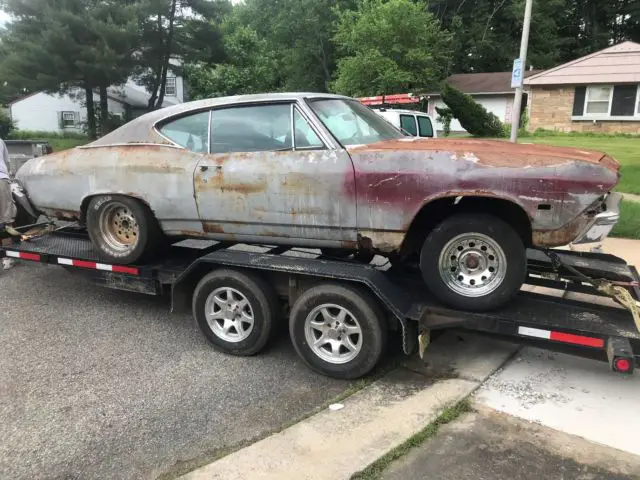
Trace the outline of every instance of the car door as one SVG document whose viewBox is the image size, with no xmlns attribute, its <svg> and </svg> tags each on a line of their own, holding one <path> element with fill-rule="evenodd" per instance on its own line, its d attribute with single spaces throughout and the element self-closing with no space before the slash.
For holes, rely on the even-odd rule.
<svg viewBox="0 0 640 480">
<path fill-rule="evenodd" d="M 213 238 L 252 242 L 273 242 L 300 245 L 339 246 L 348 241 L 355 242 L 356 209 L 354 195 L 347 195 L 354 182 L 354 173 L 351 160 L 345 150 L 329 148 L 310 121 L 307 113 L 293 103 L 270 103 L 232 106 L 214 109 L 211 116 L 211 153 L 201 160 L 194 175 L 195 196 L 199 214 L 204 230 Z"/>
</svg>

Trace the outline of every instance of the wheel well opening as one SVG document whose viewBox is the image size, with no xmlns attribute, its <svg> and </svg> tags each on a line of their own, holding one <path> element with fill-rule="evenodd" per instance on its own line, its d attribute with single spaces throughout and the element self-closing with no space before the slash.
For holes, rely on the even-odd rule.
<svg viewBox="0 0 640 480">
<path fill-rule="evenodd" d="M 150 206 L 147 202 L 140 198 L 136 196 L 116 193 L 100 193 L 87 196 L 82 200 L 80 208 L 80 223 L 85 224 L 86 222 L 86 216 L 88 209 L 89 204 L 93 198 L 101 196 L 106 196 L 123 197 L 130 198 L 134 200 L 138 201 L 143 205 L 151 210 Z"/>
<path fill-rule="evenodd" d="M 419 251 L 426 237 L 430 231 L 447 217 L 460 213 L 487 213 L 495 216 L 512 225 L 521 238 L 526 248 L 532 245 L 532 235 L 531 222 L 525 211 L 518 205 L 508 200 L 488 197 L 453 196 L 437 199 L 427 204 L 421 209 L 412 222 L 409 229 L 401 251 L 402 256 L 408 256 Z"/>
</svg>

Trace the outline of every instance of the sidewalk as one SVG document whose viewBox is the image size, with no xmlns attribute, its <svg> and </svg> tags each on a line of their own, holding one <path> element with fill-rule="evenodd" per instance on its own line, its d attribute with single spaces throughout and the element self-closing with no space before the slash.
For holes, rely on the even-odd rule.
<svg viewBox="0 0 640 480">
<path fill-rule="evenodd" d="M 518 480 L 555 479 L 592 479 L 625 480 L 640 477 L 640 458 L 612 448 L 596 444 L 550 428 L 527 422 L 511 416 L 499 413 L 474 402 L 471 407 L 476 410 L 441 428 L 437 435 L 393 463 L 382 473 L 381 478 L 389 480 L 414 480 L 431 479 L 452 480 L 465 479 Z"/>
<path fill-rule="evenodd" d="M 428 366 L 410 359 L 405 364 L 371 385 L 340 403 L 292 426 L 190 473 L 181 478 L 190 480 L 229 479 L 244 480 L 279 479 L 347 479 L 425 428 L 447 408 L 456 404 L 478 388 L 486 378 L 512 356 L 516 349 L 513 345 L 469 334 L 460 335 L 444 334 L 427 350 Z"/>
</svg>

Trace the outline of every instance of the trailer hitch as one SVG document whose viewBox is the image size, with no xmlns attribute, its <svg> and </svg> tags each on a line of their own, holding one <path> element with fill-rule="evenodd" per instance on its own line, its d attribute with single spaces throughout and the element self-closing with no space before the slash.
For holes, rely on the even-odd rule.
<svg viewBox="0 0 640 480">
<path fill-rule="evenodd" d="M 622 305 L 631 313 L 637 330 L 640 331 L 640 308 L 637 301 L 625 287 L 631 287 L 638 286 L 638 282 L 629 282 L 611 281 L 600 279 L 594 279 L 584 274 L 574 267 L 566 264 L 562 262 L 557 254 L 549 249 L 545 249 L 544 252 L 552 262 L 553 268 L 557 273 L 561 267 L 574 275 L 580 280 L 593 286 L 601 293 L 612 298 Z"/>
</svg>

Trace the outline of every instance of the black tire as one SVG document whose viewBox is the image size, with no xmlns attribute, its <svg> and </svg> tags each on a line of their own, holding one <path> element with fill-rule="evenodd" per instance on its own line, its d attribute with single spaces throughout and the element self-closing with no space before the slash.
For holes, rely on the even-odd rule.
<svg viewBox="0 0 640 480">
<path fill-rule="evenodd" d="M 519 290 L 525 280 L 526 270 L 526 251 L 521 238 L 515 230 L 508 223 L 490 214 L 478 213 L 465 213 L 452 216 L 444 220 L 429 233 L 422 247 L 420 258 L 420 268 L 427 287 L 438 300 L 454 308 L 470 311 L 485 311 L 498 308 L 506 304 Z M 502 281 L 498 283 L 493 290 L 482 296 L 466 296 L 452 289 L 442 277 L 439 267 L 440 256 L 450 240 L 466 233 L 477 233 L 485 235 L 494 241 L 504 252 L 506 272 L 501 276 Z"/>
<path fill-rule="evenodd" d="M 193 294 L 192 306 L 194 319 L 198 327 L 215 348 L 225 353 L 240 356 L 250 356 L 256 354 L 265 347 L 273 332 L 278 310 L 277 305 L 277 296 L 269 284 L 257 275 L 228 269 L 219 269 L 208 274 L 200 280 Z M 236 341 L 229 341 L 215 332 L 207 320 L 206 315 L 207 301 L 210 295 L 218 289 L 224 289 L 229 288 L 238 292 L 248 300 L 253 318 L 253 326 L 246 338 Z M 241 333 L 236 328 L 235 333 Z"/>
<path fill-rule="evenodd" d="M 100 195 L 92 198 L 88 206 L 86 214 L 86 221 L 88 233 L 100 259 L 108 263 L 131 264 L 150 257 L 159 251 L 163 245 L 166 245 L 166 239 L 157 221 L 148 207 L 137 200 L 129 197 L 118 195 Z M 113 207 L 118 204 L 128 209 L 138 226 L 137 241 L 132 247 L 125 250 L 119 250 L 112 247 L 106 239 L 100 227 L 100 219 L 105 210 Z"/>
<path fill-rule="evenodd" d="M 289 331 L 292 342 L 298 354 L 309 367 L 327 376 L 340 379 L 353 379 L 361 377 L 370 372 L 378 362 L 386 349 L 387 337 L 387 328 L 383 312 L 372 297 L 366 292 L 354 286 L 335 284 L 323 284 L 311 288 L 302 294 L 296 301 L 291 310 L 289 322 Z M 305 327 L 308 317 L 314 310 L 326 304 L 337 305 L 349 311 L 357 321 L 361 329 L 362 341 L 360 349 L 354 358 L 344 363 L 332 363 L 320 357 L 310 346 L 305 333 Z"/>
</svg>

